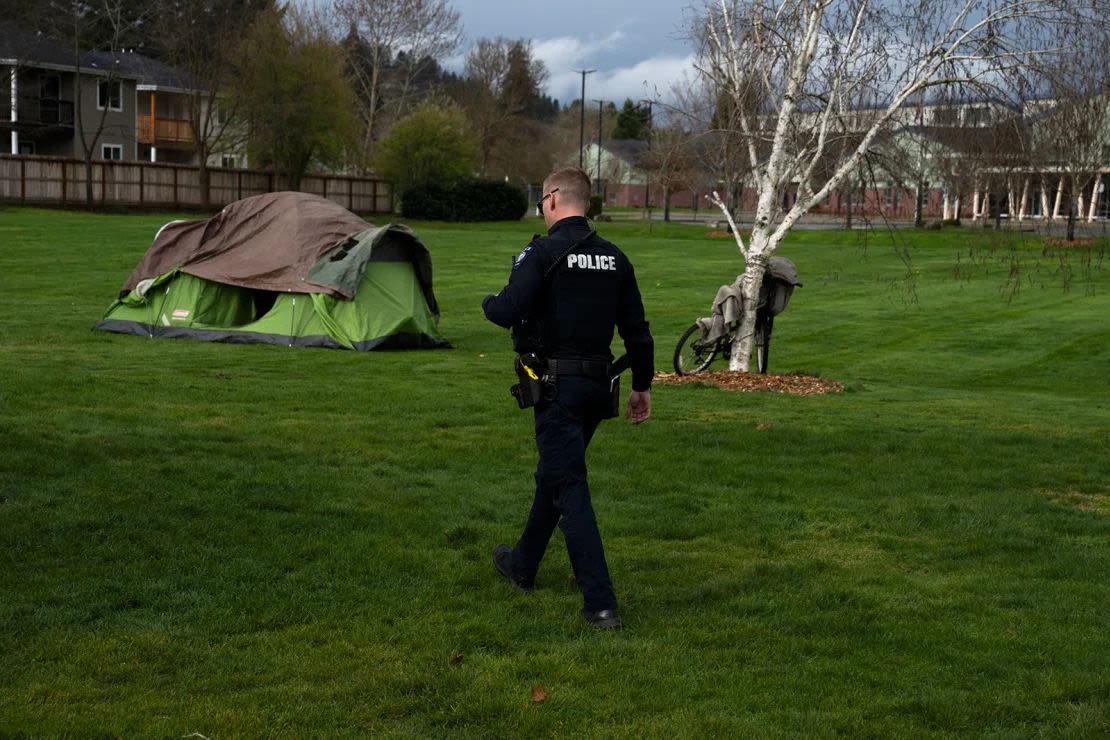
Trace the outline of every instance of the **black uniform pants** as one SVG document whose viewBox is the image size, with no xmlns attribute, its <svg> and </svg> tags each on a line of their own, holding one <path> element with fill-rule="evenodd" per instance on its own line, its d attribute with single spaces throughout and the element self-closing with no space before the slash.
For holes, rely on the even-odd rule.
<svg viewBox="0 0 1110 740">
<path fill-rule="evenodd" d="M 535 407 L 535 434 L 539 457 L 535 478 L 536 482 L 534 501 L 524 530 L 513 551 L 513 569 L 517 578 L 524 583 L 532 584 L 556 524 L 562 530 L 576 581 L 583 595 L 585 608 L 594 611 L 613 608 L 617 606 L 605 559 L 602 542 L 589 493 L 585 456 L 586 450 L 600 421 L 608 416 L 611 405 L 608 379 L 577 376 L 560 376 L 558 380 L 557 398 L 552 402 L 541 403 Z"/>
</svg>

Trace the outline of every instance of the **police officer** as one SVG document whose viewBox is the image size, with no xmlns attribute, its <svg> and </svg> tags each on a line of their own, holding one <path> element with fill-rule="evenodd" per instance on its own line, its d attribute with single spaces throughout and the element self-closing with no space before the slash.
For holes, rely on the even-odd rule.
<svg viewBox="0 0 1110 740">
<path fill-rule="evenodd" d="M 499 326 L 521 330 L 522 322 L 533 327 L 535 347 L 516 347 L 517 351 L 534 350 L 554 385 L 554 399 L 549 394 L 534 407 L 535 435 L 539 455 L 534 500 L 525 528 L 514 548 L 499 544 L 493 551 L 494 567 L 519 590 L 529 592 L 556 524 L 562 529 L 574 575 L 585 602 L 581 614 L 594 628 L 620 628 L 621 622 L 587 483 L 585 452 L 601 419 L 616 416 L 611 345 L 615 327 L 623 339 L 632 373 L 632 389 L 627 402 L 627 416 L 635 425 L 647 421 L 651 412 L 650 387 L 654 371 L 653 344 L 632 265 L 616 246 L 593 233 L 585 216 L 591 192 L 590 178 L 579 168 L 557 170 L 546 179 L 538 206 L 549 229 L 547 236 L 537 236 L 516 258 L 508 283 L 497 295 L 488 295 L 482 303 L 486 317 Z M 514 336 L 514 344 L 527 343 L 523 337 Z"/>
</svg>

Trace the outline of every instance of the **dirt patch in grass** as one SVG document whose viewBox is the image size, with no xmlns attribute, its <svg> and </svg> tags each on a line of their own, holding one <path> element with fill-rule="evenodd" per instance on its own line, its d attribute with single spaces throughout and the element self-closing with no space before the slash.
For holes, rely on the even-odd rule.
<svg viewBox="0 0 1110 740">
<path fill-rule="evenodd" d="M 1073 490 L 1061 491 L 1042 490 L 1041 493 L 1052 502 L 1072 508 L 1080 511 L 1096 513 L 1110 513 L 1110 507 L 1108 503 L 1106 494 L 1098 493 L 1086 493 Z"/>
<path fill-rule="evenodd" d="M 707 371 L 693 375 L 678 375 L 674 373 L 657 373 L 653 382 L 666 385 L 701 384 L 716 386 L 725 390 L 740 392 L 773 392 L 807 396 L 841 392 L 845 389 L 841 383 L 803 374 L 789 374 L 783 375 L 735 372 L 729 371 Z"/>
</svg>

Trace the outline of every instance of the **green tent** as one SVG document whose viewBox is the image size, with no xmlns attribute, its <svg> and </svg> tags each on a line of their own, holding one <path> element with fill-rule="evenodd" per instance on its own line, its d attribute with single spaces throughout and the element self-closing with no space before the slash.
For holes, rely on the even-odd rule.
<svg viewBox="0 0 1110 740">
<path fill-rule="evenodd" d="M 400 224 L 374 227 L 331 201 L 303 193 L 273 193 L 237 201 L 209 220 L 173 222 L 164 226 L 95 329 L 157 337 L 240 343 L 262 343 L 366 350 L 375 349 L 451 347 L 438 331 L 438 307 L 432 288 L 431 260 L 428 251 L 411 229 Z"/>
</svg>

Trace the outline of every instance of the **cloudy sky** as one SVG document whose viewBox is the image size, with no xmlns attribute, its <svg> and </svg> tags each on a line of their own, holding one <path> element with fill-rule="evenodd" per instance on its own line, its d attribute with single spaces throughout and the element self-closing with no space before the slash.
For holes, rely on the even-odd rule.
<svg viewBox="0 0 1110 740">
<path fill-rule="evenodd" d="M 586 78 L 586 98 L 613 100 L 619 105 L 625 98 L 668 97 L 672 84 L 680 80 L 691 63 L 691 44 L 683 38 L 690 15 L 690 0 L 486 0 L 452 0 L 452 5 L 461 13 L 464 30 L 463 54 L 448 63 L 453 69 L 461 69 L 465 49 L 478 38 L 501 36 L 531 40 L 535 56 L 545 63 L 550 75 L 547 93 L 564 104 L 580 96 L 581 76 L 574 70 L 585 68 L 598 70 Z"/>
</svg>

